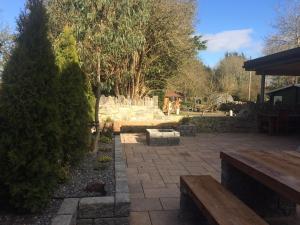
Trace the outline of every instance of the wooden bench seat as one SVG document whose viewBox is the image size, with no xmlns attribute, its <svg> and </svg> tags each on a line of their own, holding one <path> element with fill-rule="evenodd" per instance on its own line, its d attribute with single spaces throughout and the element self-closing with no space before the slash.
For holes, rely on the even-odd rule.
<svg viewBox="0 0 300 225">
<path fill-rule="evenodd" d="M 248 207 L 236 197 L 210 176 L 181 176 L 180 180 L 181 190 L 181 201 L 185 201 L 183 199 L 187 197 L 195 203 L 202 213 L 202 216 L 204 216 L 209 224 L 220 225 L 267 225 L 267 223 L 261 218 L 252 210 Z M 181 208 L 185 205 L 181 203 Z"/>
</svg>

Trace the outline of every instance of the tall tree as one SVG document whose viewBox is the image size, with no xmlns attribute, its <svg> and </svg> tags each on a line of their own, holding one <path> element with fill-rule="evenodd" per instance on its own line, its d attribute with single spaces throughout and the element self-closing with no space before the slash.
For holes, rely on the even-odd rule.
<svg viewBox="0 0 300 225">
<path fill-rule="evenodd" d="M 13 44 L 13 36 L 8 27 L 6 26 L 1 26 L 1 23 L 0 25 L 0 78 L 1 80 L 1 75 L 3 71 L 5 63 L 6 63 L 9 57 Z"/>
<path fill-rule="evenodd" d="M 219 91 L 227 93 L 235 97 L 239 100 L 243 100 L 245 101 L 249 99 L 249 90 L 250 74 L 244 70 L 243 65 L 246 58 L 244 54 L 232 53 L 226 53 L 224 59 L 221 60 L 217 67 L 215 71 L 214 76 L 215 85 L 218 87 Z M 257 76 L 252 76 L 251 85 L 251 100 L 256 100 L 257 95 L 259 88 L 259 80 Z"/>
<path fill-rule="evenodd" d="M 143 96 L 150 93 L 152 90 L 165 88 L 167 78 L 175 74 L 183 64 L 186 58 L 193 58 L 196 50 L 204 47 L 204 43 L 199 36 L 193 36 L 193 23 L 195 3 L 191 0 L 187 1 L 173 0 L 143 0 L 137 1 L 133 0 L 105 1 L 101 0 L 98 4 L 108 3 L 110 16 L 105 26 L 107 32 L 105 36 L 109 39 L 100 46 L 108 50 L 101 53 L 105 58 L 101 66 L 102 75 L 102 89 L 110 85 L 114 88 L 114 93 L 117 95 L 122 94 L 133 98 Z M 59 30 L 58 24 L 71 24 L 74 28 L 79 45 L 82 50 L 80 56 L 83 67 L 89 67 L 92 53 L 98 48 L 89 48 L 87 44 L 82 38 L 87 29 L 92 30 L 91 26 L 85 26 L 79 25 L 84 21 L 94 15 L 93 10 L 89 8 L 89 4 L 95 0 L 84 1 L 80 0 L 73 1 L 69 0 L 51 0 L 49 3 L 49 11 L 51 12 L 53 24 L 52 35 L 56 36 Z M 93 73 L 96 69 L 89 70 L 85 69 L 86 73 Z M 99 21 L 93 21 L 92 27 L 98 25 Z M 82 54 L 85 52 L 89 54 Z"/>
<path fill-rule="evenodd" d="M 289 49 L 297 47 L 300 47 L 300 0 L 282 0 L 276 11 L 277 15 L 277 20 L 273 23 L 274 33 L 269 35 L 266 39 L 265 47 L 264 51 L 266 54 L 270 54 Z"/>
<path fill-rule="evenodd" d="M 81 64 L 86 74 L 90 75 L 94 85 L 94 92 L 97 100 L 95 106 L 95 120 L 97 127 L 97 136 L 100 132 L 99 119 L 99 102 L 102 89 L 114 90 L 114 95 L 124 95 L 132 98 L 141 97 L 147 94 L 152 90 L 165 88 L 167 78 L 178 71 L 184 60 L 190 56 L 194 57 L 195 51 L 202 43 L 198 37 L 192 37 L 193 31 L 192 25 L 194 13 L 194 1 L 168 0 L 121 0 L 117 1 L 111 0 L 49 0 L 48 9 L 51 14 L 52 28 L 51 36 L 55 39 L 64 25 L 68 23 L 74 30 L 74 34 L 78 42 Z"/>
<path fill-rule="evenodd" d="M 63 164 L 66 167 L 79 161 L 88 148 L 88 123 L 90 122 L 89 117 L 88 86 L 87 80 L 85 75 L 80 68 L 79 64 L 79 60 L 76 47 L 76 42 L 72 31 L 69 27 L 65 27 L 63 32 L 56 41 L 55 46 L 56 58 L 59 69 L 59 102 L 62 133 Z"/>
<path fill-rule="evenodd" d="M 146 40 L 143 57 L 141 62 L 142 68 L 142 77 L 140 87 L 140 96 L 147 94 L 153 90 L 161 89 L 165 89 L 167 84 L 167 79 L 177 74 L 185 64 L 186 61 L 193 60 L 196 54 L 196 51 L 203 47 L 203 43 L 198 36 L 193 36 L 194 31 L 192 26 L 194 17 L 195 1 L 163 0 L 159 0 L 157 1 L 152 1 L 150 14 L 151 16 L 147 26 L 145 34 Z"/>
<path fill-rule="evenodd" d="M 193 59 L 191 59 L 184 64 L 176 76 L 173 76 L 167 80 L 167 86 L 169 90 L 175 90 L 184 94 L 185 97 L 192 98 L 196 97 L 200 98 L 204 98 L 208 96 L 211 92 L 210 88 L 209 79 L 210 74 L 209 73 L 205 68 L 203 64 L 197 59 L 191 60 Z"/>
<path fill-rule="evenodd" d="M 264 52 L 266 54 L 271 54 L 282 51 L 290 49 L 297 47 L 300 47 L 300 0 L 282 0 L 280 4 L 277 9 L 277 18 L 273 25 L 274 33 L 269 35 L 266 39 L 265 43 Z M 287 85 L 295 83 L 300 82 L 299 77 L 286 77 L 283 76 L 279 77 L 271 77 L 271 88 L 278 88 Z"/>
<path fill-rule="evenodd" d="M 56 92 L 57 94 L 57 72 L 54 55 L 52 51 L 52 46 L 48 38 L 48 17 L 42 0 L 28 0 L 24 11 L 20 16 L 18 23 L 18 33 L 16 37 L 16 45 L 9 60 L 4 69 L 3 76 L 3 89 L 0 99 L 0 117 L 2 121 L 0 131 L 0 198 L 2 202 L 5 198 L 14 207 L 34 212 L 39 210 L 47 204 L 56 185 L 61 166 L 61 162 L 60 133 Z"/>
<path fill-rule="evenodd" d="M 104 1 L 90 0 L 78 0 L 74 1 L 62 0 L 64 1 L 54 0 L 49 2 L 49 10 L 52 15 L 52 35 L 54 40 L 61 31 L 61 29 L 55 27 L 58 23 L 63 26 L 66 24 L 70 24 L 74 30 L 76 39 L 77 39 L 78 43 L 81 61 L 83 62 L 82 66 L 86 74 L 88 74 L 93 81 L 94 85 L 94 91 L 96 98 L 94 119 L 96 127 L 96 135 L 94 145 L 94 149 L 96 150 L 100 133 L 100 128 L 99 109 L 101 90 L 101 80 L 104 74 L 102 72 L 107 60 L 107 51 L 111 46 L 111 27 L 112 17 L 114 16 L 113 5 L 113 1 L 111 0 Z"/>
<path fill-rule="evenodd" d="M 55 28 L 56 24 L 70 24 L 74 30 L 75 35 L 78 42 L 80 57 L 85 73 L 89 75 L 94 85 L 94 92 L 96 97 L 95 112 L 94 120 L 96 125 L 96 134 L 94 148 L 96 150 L 100 133 L 99 108 L 101 89 L 105 80 L 108 82 L 111 68 L 109 61 L 113 59 L 113 52 L 118 50 L 116 47 L 116 42 L 114 39 L 113 27 L 116 26 L 116 16 L 118 16 L 116 9 L 120 1 L 104 0 L 99 1 L 97 0 L 78 0 L 74 1 L 66 0 L 62 1 L 58 0 L 49 1 L 49 10 L 52 15 L 52 20 L 53 28 L 52 35 L 55 39 L 60 30 Z"/>
<path fill-rule="evenodd" d="M 145 45 L 146 43 L 145 30 L 150 18 L 150 1 L 146 0 L 135 1 L 133 0 L 122 0 L 116 6 L 116 16 L 113 30 L 114 36 L 113 40 L 114 44 L 114 49 L 110 63 L 112 70 L 109 72 L 114 81 L 115 93 L 117 95 L 125 95 L 133 98 L 138 96 L 139 92 L 139 86 L 142 81 L 141 79 L 142 67 L 142 60 L 145 56 Z"/>
</svg>

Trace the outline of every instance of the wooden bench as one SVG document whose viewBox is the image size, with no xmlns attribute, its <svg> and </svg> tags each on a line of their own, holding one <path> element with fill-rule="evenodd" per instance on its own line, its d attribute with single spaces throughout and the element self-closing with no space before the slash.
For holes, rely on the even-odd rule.
<svg viewBox="0 0 300 225">
<path fill-rule="evenodd" d="M 180 181 L 181 195 L 180 206 L 183 217 L 186 210 L 191 211 L 190 204 L 193 203 L 200 210 L 202 214 L 201 216 L 205 218 L 205 222 L 208 222 L 208 224 L 219 225 L 267 225 L 267 223 L 248 207 L 236 197 L 210 176 L 181 176 Z"/>
<path fill-rule="evenodd" d="M 244 151 L 228 152 L 221 152 L 220 155 L 222 167 L 222 177 L 221 182 L 223 187 L 224 187 L 236 196 L 249 207 L 253 209 L 256 213 L 264 218 L 296 216 L 297 212 L 297 208 L 296 204 L 300 204 L 300 153 L 295 151 L 279 151 L 271 150 L 267 151 L 243 150 Z"/>
</svg>

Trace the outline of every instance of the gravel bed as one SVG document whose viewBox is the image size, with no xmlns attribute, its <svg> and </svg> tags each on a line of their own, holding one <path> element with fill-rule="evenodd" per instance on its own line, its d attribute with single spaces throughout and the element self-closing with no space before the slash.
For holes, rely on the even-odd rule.
<svg viewBox="0 0 300 225">
<path fill-rule="evenodd" d="M 10 212 L 1 212 L 0 210 L 0 224 L 3 225 L 50 225 L 52 217 L 56 214 L 59 209 L 61 205 L 62 201 L 61 199 L 52 199 L 48 207 L 42 212 L 38 214 L 13 214 Z"/>
<path fill-rule="evenodd" d="M 106 184 L 105 187 L 106 195 L 109 196 L 114 194 L 114 165 L 113 161 L 107 163 L 107 167 L 104 169 L 99 169 L 99 163 L 97 160 L 98 157 L 106 156 L 113 157 L 113 145 L 114 141 L 112 144 L 100 144 L 99 149 L 112 149 L 106 152 L 98 151 L 98 153 L 91 153 L 87 155 L 80 165 L 80 166 L 72 170 L 70 176 L 70 180 L 66 183 L 60 186 L 60 187 L 54 195 L 55 198 L 69 198 L 92 197 L 96 197 L 103 196 L 103 194 L 94 192 L 90 193 L 85 191 L 86 185 L 97 182 L 101 182 Z"/>
<path fill-rule="evenodd" d="M 115 190 L 114 175 L 114 161 L 108 162 L 104 168 L 99 168 L 99 163 L 97 159 L 102 156 L 106 156 L 110 157 L 114 160 L 114 139 L 113 142 L 109 144 L 100 144 L 99 149 L 104 149 L 108 151 L 99 151 L 96 153 L 91 153 L 87 154 L 78 167 L 72 169 L 70 173 L 70 177 L 67 182 L 59 186 L 58 190 L 54 194 L 54 196 L 49 205 L 46 209 L 42 212 L 38 214 L 15 214 L 10 212 L 0 211 L 0 225 L 50 225 L 52 217 L 56 214 L 59 209 L 64 198 L 96 197 L 103 196 L 103 193 L 90 192 L 86 192 L 85 189 L 87 185 L 92 183 L 99 182 L 105 183 L 106 196 L 110 196 L 114 194 Z"/>
</svg>

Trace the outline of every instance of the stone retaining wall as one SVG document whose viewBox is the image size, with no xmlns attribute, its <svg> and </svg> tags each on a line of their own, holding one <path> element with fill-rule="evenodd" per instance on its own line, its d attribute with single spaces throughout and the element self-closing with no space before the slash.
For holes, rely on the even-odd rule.
<svg viewBox="0 0 300 225">
<path fill-rule="evenodd" d="M 216 117 L 209 117 L 205 116 L 203 117 L 197 117 L 191 118 L 190 122 L 196 125 L 197 127 L 197 131 L 198 133 L 205 132 L 211 132 L 224 133 L 229 132 L 240 133 L 257 132 L 257 124 L 256 119 L 247 118 L 231 117 L 224 116 Z"/>
<path fill-rule="evenodd" d="M 105 121 L 108 117 L 114 121 L 140 121 L 155 120 L 159 119 L 160 120 L 165 118 L 165 116 L 158 106 L 158 99 L 157 95 L 152 98 L 148 97 L 137 99 L 133 99 L 125 98 L 124 96 L 114 97 L 108 96 L 110 97 L 101 96 L 100 101 L 100 110 L 99 114 L 102 121 Z"/>
<path fill-rule="evenodd" d="M 185 125 L 180 125 L 178 129 L 179 129 L 180 135 L 181 136 L 188 136 L 195 137 L 197 132 L 197 126 L 192 124 L 187 124 Z"/>
<path fill-rule="evenodd" d="M 121 141 L 120 136 L 115 136 L 115 167 L 114 165 L 115 172 L 115 194 L 112 196 L 98 197 L 76 198 L 69 198 L 64 200 L 57 214 L 53 219 L 51 225 L 123 225 L 129 225 L 130 201 L 129 194 L 128 181 L 126 171 L 126 167 L 122 149 Z"/>
<path fill-rule="evenodd" d="M 180 125 L 180 123 L 163 120 L 165 121 L 114 121 L 113 125 L 113 129 L 115 133 L 145 133 L 147 129 L 158 129 L 162 128 L 167 129 L 174 129 L 178 130 L 182 132 L 182 136 L 195 136 L 195 132 L 198 133 L 226 133 L 230 132 L 235 133 L 253 133 L 257 132 L 257 123 L 255 119 L 248 119 L 244 118 L 220 116 L 221 117 L 211 117 L 208 116 L 204 117 L 190 117 L 189 123 L 196 125 L 192 126 Z"/>
</svg>

